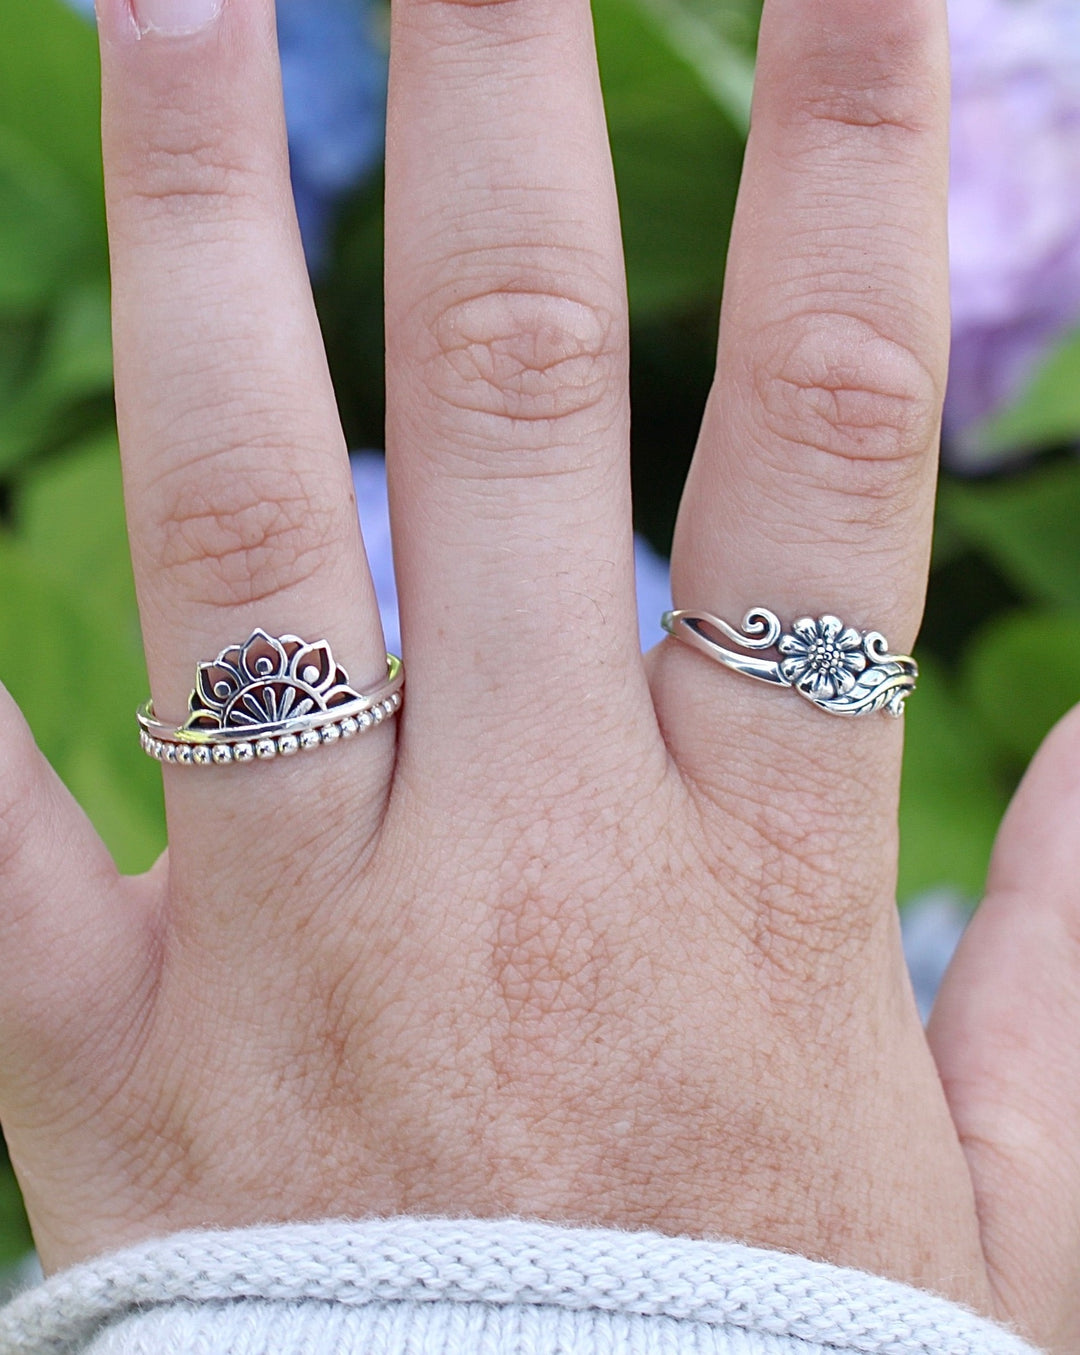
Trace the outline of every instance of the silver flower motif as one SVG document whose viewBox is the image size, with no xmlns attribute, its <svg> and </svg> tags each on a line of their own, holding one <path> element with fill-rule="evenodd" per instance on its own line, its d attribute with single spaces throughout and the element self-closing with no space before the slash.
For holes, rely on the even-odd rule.
<svg viewBox="0 0 1080 1355">
<path fill-rule="evenodd" d="M 793 623 L 792 632 L 782 635 L 777 643 L 777 648 L 785 657 L 779 666 L 782 677 L 799 691 L 817 701 L 828 701 L 847 694 L 856 684 L 857 676 L 866 669 L 868 661 L 862 635 L 852 627 L 845 627 L 840 619 L 829 614 L 818 619 L 803 617 Z"/>
<path fill-rule="evenodd" d="M 308 643 L 295 636 L 274 637 L 257 628 L 243 645 L 225 648 L 213 663 L 199 664 L 195 688 L 189 703 L 188 729 L 248 729 L 275 725 L 357 700 L 359 695 L 348 685 L 348 674 L 335 663 L 327 641 Z"/>
</svg>

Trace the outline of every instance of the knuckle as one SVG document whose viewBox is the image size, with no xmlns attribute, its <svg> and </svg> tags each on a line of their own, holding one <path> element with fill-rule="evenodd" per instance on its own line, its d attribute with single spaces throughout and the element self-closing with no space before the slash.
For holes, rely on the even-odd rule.
<svg viewBox="0 0 1080 1355">
<path fill-rule="evenodd" d="M 234 214 L 239 203 L 259 196 L 262 179 L 241 149 L 231 147 L 218 128 L 207 126 L 204 115 L 175 110 L 171 116 L 164 117 L 143 142 L 138 157 L 114 167 L 114 174 L 123 198 L 149 216 Z"/>
<path fill-rule="evenodd" d="M 853 24 L 848 32 L 836 31 L 822 46 L 812 45 L 795 76 L 794 97 L 789 105 L 794 120 L 818 134 L 833 132 L 850 142 L 850 132 L 865 129 L 870 136 L 903 137 L 939 132 L 944 99 L 940 91 L 928 87 L 926 76 L 928 61 L 937 66 L 943 62 L 932 25 L 928 25 L 925 7 L 899 6 L 875 16 L 873 45 L 868 45 L 862 23 Z"/>
<path fill-rule="evenodd" d="M 885 81 L 878 81 L 859 87 L 819 90 L 803 98 L 799 105 L 799 121 L 817 135 L 834 133 L 850 140 L 851 134 L 864 132 L 879 140 L 885 139 L 895 144 L 924 136 L 934 130 L 933 108 L 919 92 Z"/>
<path fill-rule="evenodd" d="M 535 7 L 526 0 L 412 0 L 401 22 L 424 34 L 427 41 L 435 40 L 447 50 L 456 49 L 464 54 L 467 61 L 474 62 L 480 54 L 489 60 L 493 52 L 507 53 L 513 49 L 535 41 L 537 23 Z"/>
<path fill-rule="evenodd" d="M 301 584 L 331 563 L 340 542 L 339 514 L 325 501 L 317 483 L 296 468 L 255 464 L 231 450 L 216 453 L 209 465 L 198 470 L 186 467 L 159 483 L 155 539 L 159 541 L 159 564 L 175 579 L 190 602 L 207 607 L 249 605 Z M 244 454 L 251 453 L 252 443 L 245 443 Z"/>
<path fill-rule="evenodd" d="M 415 4 L 427 10 L 442 10 L 454 19 L 464 18 L 467 22 L 474 17 L 481 17 L 490 12 L 501 17 L 505 14 L 514 15 L 522 9 L 522 0 L 415 0 Z"/>
<path fill-rule="evenodd" d="M 627 336 L 614 308 L 557 293 L 508 287 L 489 289 L 439 308 L 425 327 L 428 347 L 424 376 L 426 388 L 451 429 L 466 419 L 471 433 L 486 426 L 493 445 L 506 445 L 508 424 L 513 428 L 514 445 L 543 446 L 563 436 L 552 429 L 585 416 L 600 418 L 619 388 L 626 358 Z"/>
<path fill-rule="evenodd" d="M 467 10 L 500 10 L 504 9 L 515 10 L 521 8 L 520 0 L 432 0 L 436 4 L 454 9 Z"/>
<path fill-rule="evenodd" d="M 786 456 L 793 446 L 827 459 L 827 485 L 863 495 L 893 495 L 899 481 L 918 469 L 937 440 L 943 396 L 942 384 L 914 349 L 861 318 L 813 313 L 786 325 L 754 365 L 753 380 L 757 414 L 766 444 L 776 443 Z"/>
</svg>

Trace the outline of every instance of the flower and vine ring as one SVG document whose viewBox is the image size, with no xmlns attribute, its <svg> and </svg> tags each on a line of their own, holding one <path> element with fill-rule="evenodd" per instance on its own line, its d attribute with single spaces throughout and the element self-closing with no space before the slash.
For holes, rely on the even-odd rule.
<svg viewBox="0 0 1080 1355">
<path fill-rule="evenodd" d="M 860 631 L 844 624 L 836 615 L 797 618 L 786 632 L 776 614 L 763 607 L 752 607 L 744 617 L 739 631 L 711 613 L 683 610 L 665 612 L 661 622 L 666 631 L 732 670 L 774 685 L 788 687 L 814 705 L 831 714 L 852 716 L 881 711 L 899 718 L 906 699 L 914 689 L 919 670 L 914 658 L 890 653 L 884 636 L 878 631 Z M 783 657 L 777 660 L 758 657 L 756 651 L 775 649 Z M 709 633 L 714 631 L 744 652 L 730 649 Z"/>
</svg>

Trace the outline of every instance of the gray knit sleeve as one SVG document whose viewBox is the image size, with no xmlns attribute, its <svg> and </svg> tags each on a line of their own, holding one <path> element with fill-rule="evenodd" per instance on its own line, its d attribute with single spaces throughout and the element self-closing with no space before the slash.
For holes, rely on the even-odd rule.
<svg viewBox="0 0 1080 1355">
<path fill-rule="evenodd" d="M 183 1234 L 152 1242 L 63 1272 L 0 1310 L 0 1355 L 839 1355 L 1035 1355 L 1015 1334 L 937 1296 L 857 1271 L 727 1242 L 667 1237 L 651 1233 L 573 1228 L 523 1221 L 398 1218 Z"/>
</svg>

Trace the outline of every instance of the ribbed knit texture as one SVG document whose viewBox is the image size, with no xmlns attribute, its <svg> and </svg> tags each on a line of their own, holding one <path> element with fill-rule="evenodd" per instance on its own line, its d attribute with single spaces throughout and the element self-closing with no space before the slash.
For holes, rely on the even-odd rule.
<svg viewBox="0 0 1080 1355">
<path fill-rule="evenodd" d="M 854 1270 L 740 1245 L 636 1232 L 567 1228 L 533 1222 L 399 1218 L 183 1234 L 143 1245 L 61 1273 L 0 1311 L 0 1355 L 394 1355 L 826 1355 L 858 1351 L 868 1355 L 1034 1355 L 1031 1347 L 1006 1330 L 934 1295 Z"/>
</svg>

